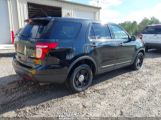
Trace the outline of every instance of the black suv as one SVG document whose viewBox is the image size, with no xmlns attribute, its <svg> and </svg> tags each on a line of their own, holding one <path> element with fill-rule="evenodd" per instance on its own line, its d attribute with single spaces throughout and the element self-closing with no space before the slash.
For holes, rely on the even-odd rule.
<svg viewBox="0 0 161 120">
<path fill-rule="evenodd" d="M 145 50 L 144 46 L 141 40 L 137 40 L 133 37 L 129 36 L 127 32 L 122 28 L 118 25 L 114 24 L 102 24 L 96 21 L 82 19 L 62 18 L 35 18 L 26 20 L 27 24 L 19 34 L 16 38 L 15 45 L 16 55 L 13 60 L 13 65 L 16 72 L 25 79 L 38 81 L 43 82 L 66 83 L 71 90 L 78 92 L 85 90 L 92 84 L 93 77 L 98 74 L 113 70 L 127 66 L 131 66 L 132 68 L 136 70 L 140 69 L 143 63 L 144 56 Z"/>
</svg>

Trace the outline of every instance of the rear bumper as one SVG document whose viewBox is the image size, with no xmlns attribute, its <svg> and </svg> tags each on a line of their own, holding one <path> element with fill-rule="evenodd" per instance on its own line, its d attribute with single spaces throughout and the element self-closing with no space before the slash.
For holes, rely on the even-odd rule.
<svg viewBox="0 0 161 120">
<path fill-rule="evenodd" d="M 12 63 L 15 71 L 17 74 L 24 78 L 26 78 L 30 80 L 32 80 L 44 83 L 61 83 L 65 82 L 65 81 L 67 77 L 68 69 L 65 67 L 62 68 L 62 67 L 55 66 L 55 68 L 53 65 L 52 69 L 50 66 L 50 68 L 46 66 L 38 66 L 38 67 L 33 69 L 22 66 L 18 61 L 14 58 Z"/>
<path fill-rule="evenodd" d="M 161 49 L 161 43 L 145 43 L 145 47 L 152 48 L 157 48 Z"/>
</svg>

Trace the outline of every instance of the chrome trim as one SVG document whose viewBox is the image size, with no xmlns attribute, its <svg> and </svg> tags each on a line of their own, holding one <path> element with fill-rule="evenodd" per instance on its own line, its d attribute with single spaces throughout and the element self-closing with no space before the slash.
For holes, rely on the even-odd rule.
<svg viewBox="0 0 161 120">
<path fill-rule="evenodd" d="M 104 68 L 114 66 L 116 64 L 111 64 L 109 65 L 103 66 L 100 68 Z"/>
<path fill-rule="evenodd" d="M 132 61 L 131 60 L 123 62 L 120 63 L 112 64 L 100 67 L 103 68 L 110 67 L 116 65 L 125 64 L 126 63 L 130 63 Z"/>
</svg>

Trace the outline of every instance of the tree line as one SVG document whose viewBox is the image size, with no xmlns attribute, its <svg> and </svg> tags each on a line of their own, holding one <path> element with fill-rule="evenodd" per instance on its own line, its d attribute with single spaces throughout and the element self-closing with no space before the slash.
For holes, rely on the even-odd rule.
<svg viewBox="0 0 161 120">
<path fill-rule="evenodd" d="M 119 24 L 126 30 L 126 32 L 127 30 L 130 35 L 136 35 L 142 31 L 147 25 L 156 24 L 160 24 L 161 22 L 159 21 L 160 20 L 154 17 L 153 17 L 149 19 L 148 18 L 144 18 L 140 23 L 135 22 L 137 21 L 130 22 L 132 21 L 127 21 Z"/>
</svg>

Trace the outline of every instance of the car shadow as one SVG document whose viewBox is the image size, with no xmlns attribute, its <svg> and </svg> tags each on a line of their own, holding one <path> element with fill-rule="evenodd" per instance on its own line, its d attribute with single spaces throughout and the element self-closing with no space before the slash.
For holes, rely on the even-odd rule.
<svg viewBox="0 0 161 120">
<path fill-rule="evenodd" d="M 20 78 L 16 75 L 10 75 L 12 76 L 8 76 L 0 78 L 0 81 L 15 79 L 18 79 L 11 82 L 9 82 L 5 84 L 0 84 L 0 97 L 1 95 L 0 104 L 0 114 L 19 109 L 29 106 L 34 106 L 50 100 L 61 98 L 67 96 L 74 94 L 65 87 L 65 85 L 56 84 L 52 84 L 40 85 L 40 84 L 29 81 L 25 81 Z M 123 74 L 129 72 L 129 69 L 127 68 L 123 68 L 125 69 L 121 69 L 106 73 L 96 76 L 93 82 L 93 85 L 95 85 L 102 82 Z"/>
<path fill-rule="evenodd" d="M 71 94 L 64 86 L 64 85 L 55 84 L 41 85 L 37 83 L 29 81 L 25 81 L 20 79 L 17 80 L 6 84 L 0 85 L 0 98 L 1 96 L 0 103 L 0 114 L 4 114 L 3 113 L 15 110 L 25 107 L 30 106 L 37 105 L 46 101 L 53 99 L 59 98 L 70 95 Z M 12 76 L 8 76 L 1 78 L 0 77 L 0 81 L 4 81 L 6 79 L 12 79 L 17 76 L 15 75 L 10 75 Z"/>
<path fill-rule="evenodd" d="M 93 85 L 94 85 L 98 84 L 107 80 L 111 80 L 111 79 L 124 74 L 128 72 L 134 71 L 129 67 L 124 67 L 126 68 L 123 68 L 115 70 L 101 74 L 96 76 L 94 80 L 93 81 Z"/>
</svg>

